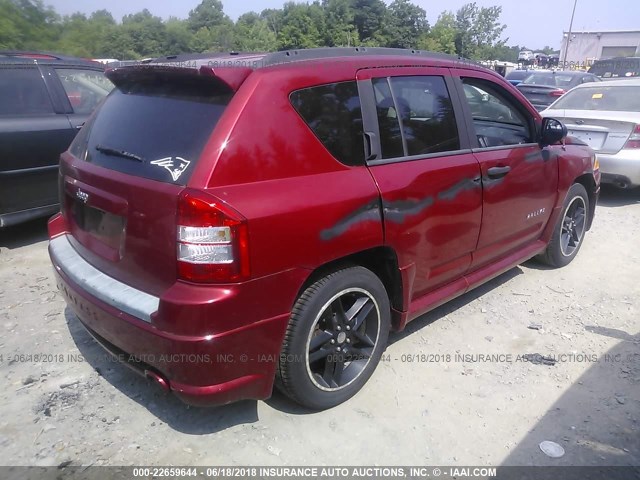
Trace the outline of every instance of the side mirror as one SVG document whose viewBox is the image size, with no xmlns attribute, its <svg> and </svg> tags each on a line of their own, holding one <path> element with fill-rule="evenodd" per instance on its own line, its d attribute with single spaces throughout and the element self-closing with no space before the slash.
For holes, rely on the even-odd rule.
<svg viewBox="0 0 640 480">
<path fill-rule="evenodd" d="M 568 131 L 565 125 L 559 120 L 552 118 L 544 118 L 542 124 L 539 142 L 542 148 L 550 145 L 555 144 L 563 140 L 568 135 Z"/>
</svg>

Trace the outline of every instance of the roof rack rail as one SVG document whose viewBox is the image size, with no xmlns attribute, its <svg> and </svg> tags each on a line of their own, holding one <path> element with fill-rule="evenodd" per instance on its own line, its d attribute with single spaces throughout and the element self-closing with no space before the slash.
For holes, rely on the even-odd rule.
<svg viewBox="0 0 640 480">
<path fill-rule="evenodd" d="M 170 55 L 154 58 L 150 61 L 151 63 L 160 62 L 169 62 L 192 61 L 212 59 L 218 59 L 240 57 L 262 57 L 268 54 L 261 52 L 238 52 L 232 51 L 230 52 L 219 52 L 197 53 L 183 53 L 174 55 Z"/>
<path fill-rule="evenodd" d="M 89 62 L 93 60 L 76 57 L 43 51 L 30 51 L 8 50 L 0 50 L 0 57 L 5 57 L 29 59 L 42 60 L 77 61 L 85 61 Z"/>
<path fill-rule="evenodd" d="M 328 47 L 324 48 L 303 49 L 283 51 L 267 54 L 264 59 L 264 66 L 275 64 L 327 58 L 346 57 L 371 56 L 375 55 L 380 56 L 415 57 L 437 59 L 462 61 L 472 63 L 476 63 L 463 57 L 436 52 L 413 49 L 406 49 L 382 47 Z"/>
<path fill-rule="evenodd" d="M 439 59 L 474 64 L 478 63 L 458 56 L 435 52 L 412 49 L 404 49 L 380 47 L 326 47 L 322 48 L 289 50 L 269 53 L 259 52 L 216 52 L 172 55 L 155 58 L 151 63 L 196 62 L 215 61 L 232 66 L 235 59 L 245 62 L 249 60 L 256 62 L 255 68 L 266 67 L 282 64 L 322 59 L 349 57 L 382 56 L 388 56 L 402 58 L 407 58 L 411 57 L 418 58 Z"/>
</svg>

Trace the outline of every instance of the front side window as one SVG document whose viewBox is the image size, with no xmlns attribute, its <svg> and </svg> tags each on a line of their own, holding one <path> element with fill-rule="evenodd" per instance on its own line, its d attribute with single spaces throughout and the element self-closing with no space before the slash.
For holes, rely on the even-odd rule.
<svg viewBox="0 0 640 480">
<path fill-rule="evenodd" d="M 291 93 L 290 100 L 293 106 L 307 124 L 329 152 L 338 160 L 347 165 L 364 165 L 364 145 L 362 112 L 356 81 L 348 81 L 302 89 Z"/>
<path fill-rule="evenodd" d="M 460 143 L 456 121 L 450 96 L 443 77 L 437 76 L 410 76 L 373 80 L 381 139 L 383 158 L 425 155 L 460 150 Z"/>
<path fill-rule="evenodd" d="M 113 84 L 106 78 L 102 72 L 93 70 L 73 69 L 56 69 L 65 91 L 75 113 L 80 114 L 90 114 L 95 108 L 108 94 L 113 88 Z"/>
<path fill-rule="evenodd" d="M 47 114 L 53 113 L 53 108 L 43 80 L 39 71 L 36 67 L 28 67 L 12 68 L 0 67 L 0 116 L 5 115 L 14 115 Z"/>
<path fill-rule="evenodd" d="M 472 78 L 463 78 L 465 97 L 470 108 L 477 138 L 481 148 L 531 143 L 533 139 L 532 131 L 529 120 L 525 114 L 514 105 L 515 100 L 509 99 L 502 89 L 491 82 Z"/>
</svg>

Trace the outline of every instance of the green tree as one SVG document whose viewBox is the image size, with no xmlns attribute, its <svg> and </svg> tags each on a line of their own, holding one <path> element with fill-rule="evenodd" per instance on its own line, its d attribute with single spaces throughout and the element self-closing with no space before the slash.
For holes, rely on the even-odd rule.
<svg viewBox="0 0 640 480">
<path fill-rule="evenodd" d="M 59 17 L 51 7 L 45 7 L 41 0 L 0 0 L 0 48 L 9 49 L 23 49 L 50 50 L 55 48 L 57 38 L 60 32 Z"/>
<path fill-rule="evenodd" d="M 234 28 L 233 24 L 222 24 L 211 27 L 202 27 L 195 33 L 192 44 L 192 50 L 196 52 L 212 52 L 233 51 L 235 43 Z"/>
<path fill-rule="evenodd" d="M 323 5 L 326 29 L 325 30 L 325 46 L 353 46 L 360 44 L 359 35 L 355 23 L 355 15 L 352 6 L 352 0 L 324 0 Z"/>
<path fill-rule="evenodd" d="M 171 55 L 192 52 L 193 50 L 194 35 L 186 21 L 171 16 L 165 23 L 166 31 L 165 44 L 163 48 L 163 53 L 166 55 Z"/>
<path fill-rule="evenodd" d="M 141 12 L 124 16 L 121 25 L 106 31 L 103 47 L 105 52 L 105 56 L 122 59 L 136 59 L 163 55 L 167 44 L 167 33 L 166 26 L 161 18 L 152 15 L 148 10 L 144 8 Z"/>
<path fill-rule="evenodd" d="M 437 21 L 427 34 L 422 36 L 418 42 L 418 48 L 422 50 L 426 50 L 451 54 L 456 54 L 456 44 L 455 44 L 457 33 L 455 15 L 451 12 L 446 11 L 441 13 Z"/>
<path fill-rule="evenodd" d="M 62 32 L 58 41 L 58 48 L 65 53 L 82 57 L 92 57 L 97 40 L 94 36 L 95 32 L 92 30 L 91 25 L 86 16 L 80 13 L 76 13 L 72 15 L 64 17 L 62 21 Z"/>
<path fill-rule="evenodd" d="M 219 0 L 203 0 L 196 8 L 190 11 L 187 20 L 192 31 L 195 32 L 205 27 L 211 29 L 218 26 L 232 23 L 229 17 L 224 12 L 223 3 Z"/>
<path fill-rule="evenodd" d="M 269 29 L 277 36 L 278 36 L 283 24 L 283 18 L 284 14 L 282 9 L 265 9 L 260 13 L 260 17 L 266 22 Z"/>
<path fill-rule="evenodd" d="M 456 40 L 456 52 L 463 57 L 477 59 L 489 59 L 493 55 L 496 48 L 500 48 L 506 44 L 506 40 L 500 39 L 507 25 L 501 24 L 499 20 L 502 11 L 502 7 L 484 7 L 478 8 L 475 2 L 464 5 L 456 12 L 456 27 L 457 31 Z"/>
<path fill-rule="evenodd" d="M 386 40 L 383 31 L 388 12 L 385 3 L 381 0 L 352 0 L 354 15 L 354 23 L 358 32 L 360 40 L 364 45 L 377 46 L 386 45 Z"/>
<path fill-rule="evenodd" d="M 389 23 L 387 26 L 387 46 L 397 48 L 416 48 L 420 36 L 428 34 L 429 25 L 426 16 L 426 11 L 420 7 L 416 6 L 409 0 L 394 0 L 389 7 Z"/>
<path fill-rule="evenodd" d="M 235 50 L 240 51 L 260 51 L 265 52 L 275 50 L 277 46 L 277 38 L 275 33 L 269 28 L 268 21 L 264 19 L 258 14 L 254 12 L 249 12 L 239 17 L 235 27 Z"/>
<path fill-rule="evenodd" d="M 284 5 L 282 23 L 282 27 L 278 34 L 278 47 L 282 50 L 291 49 L 312 48 L 322 46 L 324 42 L 323 41 L 324 19 L 321 7 L 316 3 L 309 5 L 289 2 Z"/>
</svg>

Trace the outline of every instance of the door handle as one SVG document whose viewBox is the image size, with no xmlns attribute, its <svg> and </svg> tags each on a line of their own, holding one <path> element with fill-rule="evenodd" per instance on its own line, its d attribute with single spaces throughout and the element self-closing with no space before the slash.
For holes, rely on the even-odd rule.
<svg viewBox="0 0 640 480">
<path fill-rule="evenodd" d="M 501 166 L 497 167 L 492 167 L 487 170 L 488 177 L 492 179 L 497 179 L 501 178 L 505 176 L 510 172 L 511 168 L 512 167 L 506 166 Z"/>
<path fill-rule="evenodd" d="M 373 132 L 364 132 L 365 144 L 365 161 L 369 161 L 374 160 L 378 158 L 378 153 L 377 149 L 376 136 Z"/>
</svg>

